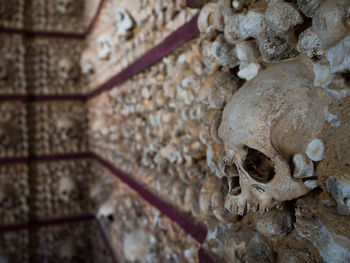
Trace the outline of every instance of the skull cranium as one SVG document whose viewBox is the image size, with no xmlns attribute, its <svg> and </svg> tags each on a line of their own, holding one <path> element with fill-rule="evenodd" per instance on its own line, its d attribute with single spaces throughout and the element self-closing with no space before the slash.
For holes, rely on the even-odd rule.
<svg viewBox="0 0 350 263">
<path fill-rule="evenodd" d="M 78 66 L 75 61 L 71 59 L 66 57 L 67 58 L 63 58 L 59 61 L 58 68 L 58 75 L 61 80 L 65 82 L 70 81 L 68 80 L 73 80 L 77 78 L 79 74 L 79 70 Z"/>
<path fill-rule="evenodd" d="M 73 0 L 56 0 L 56 11 L 62 14 L 66 14 L 72 12 L 73 10 Z"/>
<path fill-rule="evenodd" d="M 271 67 L 264 71 L 247 83 L 235 93 L 223 111 L 222 120 L 218 132 L 225 145 L 226 155 L 225 159 L 229 163 L 236 165 L 239 175 L 239 184 L 236 193 L 228 194 L 225 201 L 225 207 L 233 213 L 243 214 L 247 211 L 263 211 L 267 210 L 283 201 L 294 199 L 305 194 L 311 190 L 310 185 L 300 179 L 292 178 L 289 163 L 295 154 L 304 152 L 308 142 L 314 138 L 321 129 L 324 123 L 322 111 L 326 105 L 328 99 L 323 90 L 312 86 L 312 80 L 303 74 L 306 70 L 301 64 L 293 63 L 286 63 Z"/>
<path fill-rule="evenodd" d="M 67 116 L 63 116 L 59 118 L 56 123 L 56 127 L 59 133 L 59 135 L 63 140 L 74 138 L 77 134 L 78 136 L 78 126 L 76 120 L 71 117 Z"/>
<path fill-rule="evenodd" d="M 72 198 L 72 194 L 73 194 L 76 187 L 75 183 L 72 178 L 68 176 L 63 176 L 65 177 L 60 178 L 59 182 L 58 191 L 59 196 L 60 200 L 67 202 L 68 201 Z"/>
</svg>

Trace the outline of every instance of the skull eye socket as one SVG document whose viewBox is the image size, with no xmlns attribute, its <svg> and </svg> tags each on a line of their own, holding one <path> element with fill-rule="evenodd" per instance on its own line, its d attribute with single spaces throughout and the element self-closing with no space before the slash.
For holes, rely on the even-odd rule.
<svg viewBox="0 0 350 263">
<path fill-rule="evenodd" d="M 273 161 L 268 157 L 259 151 L 254 149 L 250 148 L 247 147 L 247 154 L 244 163 L 244 168 L 249 174 L 253 179 L 259 182 L 264 183 L 270 182 L 274 177 L 275 175 L 275 171 Z"/>
</svg>

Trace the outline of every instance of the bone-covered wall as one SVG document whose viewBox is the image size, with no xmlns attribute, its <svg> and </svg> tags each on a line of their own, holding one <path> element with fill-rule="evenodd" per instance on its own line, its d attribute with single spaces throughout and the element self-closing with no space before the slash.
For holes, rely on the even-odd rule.
<svg viewBox="0 0 350 263">
<path fill-rule="evenodd" d="M 127 0 L 56 0 L 44 1 L 2 0 L 0 7 L 0 262 L 190 262 L 305 263 L 309 262 L 350 263 L 350 111 L 350 2 L 346 0 Z"/>
</svg>

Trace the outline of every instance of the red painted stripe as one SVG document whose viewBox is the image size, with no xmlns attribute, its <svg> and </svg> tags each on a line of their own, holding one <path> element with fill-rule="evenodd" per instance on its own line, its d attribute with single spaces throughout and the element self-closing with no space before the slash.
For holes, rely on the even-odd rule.
<svg viewBox="0 0 350 263">
<path fill-rule="evenodd" d="M 36 220 L 30 221 L 29 226 L 32 227 L 43 227 L 47 226 L 64 224 L 77 222 L 84 221 L 92 220 L 95 218 L 94 215 L 89 215 L 81 215 L 69 217 L 52 219 L 42 220 Z"/>
<path fill-rule="evenodd" d="M 183 229 L 200 243 L 203 242 L 207 234 L 207 230 L 204 225 L 197 223 L 187 214 L 179 211 L 173 206 L 167 203 L 145 188 L 129 176 L 125 174 L 108 162 L 97 155 L 93 153 L 78 153 L 74 154 L 50 155 L 32 156 L 26 158 L 9 158 L 0 160 L 0 164 L 5 164 L 22 161 L 22 162 L 35 161 L 54 161 L 68 159 L 94 158 L 98 161 L 115 175 L 128 185 L 147 201 L 159 210 L 173 221 L 180 225 Z"/>
<path fill-rule="evenodd" d="M 88 36 L 92 31 L 97 22 L 102 9 L 105 2 L 105 0 L 101 0 L 98 7 L 97 11 L 93 19 L 87 29 L 85 33 L 85 38 L 89 37 Z"/>
<path fill-rule="evenodd" d="M 112 88 L 116 85 L 124 81 L 134 75 L 140 72 L 153 64 L 183 44 L 195 38 L 199 35 L 199 31 L 197 26 L 197 22 L 198 14 L 190 20 L 190 21 L 179 28 L 172 33 L 166 38 L 158 45 L 149 51 L 140 58 L 135 61 L 125 69 L 121 72 L 113 77 L 96 89 L 86 96 L 88 100 L 98 95 L 103 92 Z"/>
<path fill-rule="evenodd" d="M 91 156 L 91 154 L 87 152 L 83 153 L 77 153 L 61 154 L 49 155 L 45 155 L 31 156 L 27 159 L 30 161 L 55 161 L 68 159 L 70 160 L 75 159 L 90 158 Z"/>
<path fill-rule="evenodd" d="M 58 218 L 43 220 L 32 220 L 27 223 L 19 224 L 4 225 L 0 225 L 0 232 L 8 232 L 17 231 L 25 229 L 28 229 L 32 227 L 43 227 L 53 225 L 58 225 L 62 224 L 78 222 L 82 221 L 86 221 L 95 219 L 95 217 L 96 216 L 88 214 L 90 215 L 82 215 L 67 217 L 62 218 Z"/>
<path fill-rule="evenodd" d="M 0 165 L 3 165 L 17 163 L 23 163 L 31 161 L 55 161 L 64 160 L 69 159 L 67 160 L 78 159 L 90 158 L 92 157 L 91 153 L 87 152 L 83 152 L 85 153 L 72 153 L 64 154 L 44 155 L 35 155 L 27 157 L 16 157 L 0 158 Z"/>
<path fill-rule="evenodd" d="M 114 263 L 118 263 L 117 259 L 109 239 L 101 223 L 98 218 L 95 218 L 96 221 L 102 237 L 105 244 L 109 251 L 112 258 L 112 262 Z"/>
<path fill-rule="evenodd" d="M 205 251 L 202 247 L 201 247 L 198 252 L 198 256 L 199 260 L 200 263 L 215 263 Z"/>
<path fill-rule="evenodd" d="M 173 206 L 167 203 L 146 189 L 130 177 L 123 173 L 112 165 L 112 164 L 104 160 L 97 155 L 93 154 L 96 160 L 97 160 L 105 167 L 111 172 L 139 194 L 142 197 L 148 202 L 155 207 L 162 213 L 175 222 L 185 230 L 185 232 L 189 234 L 201 244 L 205 239 L 207 234 L 207 230 L 204 225 L 195 222 L 189 215 L 179 211 Z"/>
<path fill-rule="evenodd" d="M 4 158 L 0 158 L 0 165 L 14 164 L 17 163 L 24 163 L 28 161 L 28 157 L 8 157 Z"/>
<path fill-rule="evenodd" d="M 29 224 L 28 223 L 24 223 L 22 224 L 18 224 L 4 225 L 0 225 L 0 233 L 3 232 L 9 232 L 18 231 L 22 230 L 27 229 L 29 228 Z"/>
<path fill-rule="evenodd" d="M 76 94 L 68 95 L 35 95 L 29 94 L 31 95 L 0 95 L 0 102 L 3 101 L 21 101 L 26 102 L 45 101 L 50 101 L 55 100 L 62 101 L 72 100 L 85 101 L 86 97 L 85 95 Z"/>
<path fill-rule="evenodd" d="M 125 69 L 108 80 L 103 84 L 88 94 L 86 95 L 10 95 L 0 95 L 0 101 L 16 100 L 29 101 L 38 101 L 61 100 L 75 100 L 84 101 L 92 98 L 110 89 L 136 74 L 142 71 L 158 61 L 185 43 L 195 38 L 200 34 L 197 25 L 197 21 L 198 15 L 196 15 L 188 22 L 173 32 L 158 45 L 153 48 L 141 57 L 135 61 Z"/>
</svg>

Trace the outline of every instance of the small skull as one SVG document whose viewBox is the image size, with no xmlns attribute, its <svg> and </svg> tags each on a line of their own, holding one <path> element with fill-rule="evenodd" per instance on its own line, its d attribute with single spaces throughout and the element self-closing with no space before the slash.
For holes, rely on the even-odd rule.
<svg viewBox="0 0 350 263">
<path fill-rule="evenodd" d="M 103 219 L 107 219 L 111 222 L 115 221 L 114 220 L 114 214 L 116 209 L 116 205 L 114 201 L 112 200 L 108 200 L 100 206 L 97 214 L 98 218 Z"/>
<path fill-rule="evenodd" d="M 61 139 L 66 140 L 74 138 L 79 135 L 78 128 L 78 124 L 76 120 L 71 117 L 65 116 L 61 116 L 56 122 L 56 128 L 59 134 L 60 138 L 63 138 Z"/>
<path fill-rule="evenodd" d="M 72 197 L 74 194 L 76 186 L 75 183 L 71 177 L 67 176 L 60 178 L 59 183 L 58 189 L 58 193 L 60 200 L 66 202 L 72 199 Z"/>
<path fill-rule="evenodd" d="M 74 80 L 78 77 L 79 73 L 79 68 L 75 61 L 71 59 L 66 57 L 67 58 L 63 58 L 59 61 L 58 68 L 58 77 L 64 82 L 66 82 L 70 80 Z"/>
<path fill-rule="evenodd" d="M 132 19 L 128 13 L 124 10 L 118 8 L 114 11 L 116 11 L 116 23 L 117 31 L 120 36 L 124 36 L 126 37 L 130 36 L 130 31 L 133 27 L 134 23 Z"/>
<path fill-rule="evenodd" d="M 329 99 L 322 89 L 312 86 L 312 80 L 303 72 L 308 72 L 301 64 L 293 63 L 285 63 L 270 67 L 248 82 L 234 94 L 224 109 L 218 135 L 224 142 L 226 153 L 226 161 L 236 165 L 239 175 L 239 184 L 236 192 L 226 196 L 225 206 L 228 210 L 236 214 L 243 214 L 247 211 L 264 211 L 269 209 L 283 201 L 294 199 L 308 193 L 315 184 L 310 181 L 293 178 L 289 164 L 295 154 L 305 152 L 308 142 L 315 138 L 325 122 L 322 112 Z"/>
<path fill-rule="evenodd" d="M 106 34 L 102 35 L 97 38 L 98 50 L 98 57 L 101 59 L 109 59 L 110 56 L 112 52 L 112 39 L 110 35 L 109 34 Z"/>
<path fill-rule="evenodd" d="M 65 14 L 71 13 L 73 10 L 73 0 L 56 0 L 56 10 L 58 13 Z"/>
</svg>

